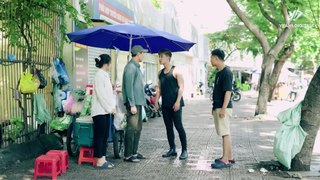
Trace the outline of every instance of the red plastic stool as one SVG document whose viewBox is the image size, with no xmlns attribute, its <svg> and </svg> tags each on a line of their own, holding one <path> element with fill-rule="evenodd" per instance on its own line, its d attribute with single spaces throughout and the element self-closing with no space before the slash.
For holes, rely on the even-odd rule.
<svg viewBox="0 0 320 180">
<path fill-rule="evenodd" d="M 56 180 L 58 175 L 60 175 L 61 174 L 60 159 L 58 156 L 56 156 L 40 155 L 36 160 L 34 168 L 34 180 L 35 180 L 40 176 L 52 177 L 53 180 Z"/>
<path fill-rule="evenodd" d="M 68 152 L 65 150 L 50 150 L 50 151 L 46 153 L 46 155 L 53 156 L 59 156 L 61 161 L 61 169 L 62 173 L 65 173 L 68 167 L 69 167 L 68 158 Z"/>
<path fill-rule="evenodd" d="M 96 159 L 94 157 L 94 150 L 93 148 L 85 147 L 80 147 L 80 152 L 78 162 L 79 166 L 80 165 L 84 162 L 92 163 L 94 167 L 95 165 L 96 167 Z"/>
</svg>

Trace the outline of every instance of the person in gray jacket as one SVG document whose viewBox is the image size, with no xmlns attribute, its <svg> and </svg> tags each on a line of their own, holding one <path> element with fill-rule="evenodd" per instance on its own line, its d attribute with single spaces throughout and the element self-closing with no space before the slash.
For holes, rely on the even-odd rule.
<svg viewBox="0 0 320 180">
<path fill-rule="evenodd" d="M 132 58 L 125 67 L 124 70 L 122 85 L 122 90 L 124 103 L 127 109 L 127 124 L 125 136 L 125 144 L 124 161 L 129 162 L 133 162 L 135 163 L 140 162 L 141 159 L 145 159 L 145 157 L 139 153 L 138 154 L 138 149 L 139 143 L 142 127 L 142 109 L 146 102 L 146 98 L 144 92 L 144 82 L 142 73 L 140 69 L 140 64 L 144 57 L 144 53 L 149 52 L 140 46 L 133 46 L 131 52 Z"/>
</svg>

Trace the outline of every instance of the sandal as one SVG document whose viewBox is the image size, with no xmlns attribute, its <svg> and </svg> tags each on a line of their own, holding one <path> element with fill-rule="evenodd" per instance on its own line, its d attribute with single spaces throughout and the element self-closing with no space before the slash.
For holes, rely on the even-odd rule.
<svg viewBox="0 0 320 180">
<path fill-rule="evenodd" d="M 129 157 L 131 158 L 124 158 L 124 161 L 129 162 L 136 163 L 140 162 L 140 160 L 133 156 Z"/>
<path fill-rule="evenodd" d="M 114 165 L 111 163 L 107 161 L 108 162 L 106 162 L 101 166 L 97 166 L 97 168 L 102 169 L 110 169 L 114 168 Z"/>
<path fill-rule="evenodd" d="M 220 160 L 217 161 L 212 164 L 211 163 L 211 167 L 214 169 L 218 169 L 229 168 L 232 166 L 229 162 L 227 163 Z"/>
<path fill-rule="evenodd" d="M 236 163 L 235 159 L 231 159 L 233 160 L 229 160 L 230 165 L 231 164 L 235 164 Z M 222 158 L 218 158 L 217 160 L 216 158 L 214 162 L 218 162 L 218 161 L 222 160 Z"/>
</svg>

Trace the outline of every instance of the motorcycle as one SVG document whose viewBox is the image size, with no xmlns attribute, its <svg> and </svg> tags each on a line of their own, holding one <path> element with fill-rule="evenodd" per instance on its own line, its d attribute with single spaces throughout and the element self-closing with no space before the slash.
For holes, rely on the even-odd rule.
<svg viewBox="0 0 320 180">
<path fill-rule="evenodd" d="M 240 88 L 235 85 L 234 84 L 232 89 L 231 100 L 235 102 L 236 102 L 240 101 L 241 97 Z M 210 93 L 210 100 L 213 101 L 213 91 L 214 91 L 212 87 L 212 91 Z"/>
<path fill-rule="evenodd" d="M 241 97 L 240 88 L 236 86 L 234 86 L 232 92 L 232 98 L 231 96 L 232 101 L 238 102 L 239 100 L 240 102 Z"/>
<path fill-rule="evenodd" d="M 161 105 L 158 101 L 158 107 L 159 107 L 158 111 L 155 110 L 156 96 L 156 88 L 157 87 L 153 86 L 152 82 L 150 82 L 146 84 L 144 88 L 145 92 L 146 96 L 147 94 L 145 110 L 147 118 L 155 118 L 156 116 L 161 117 L 162 112 L 161 111 Z"/>
</svg>

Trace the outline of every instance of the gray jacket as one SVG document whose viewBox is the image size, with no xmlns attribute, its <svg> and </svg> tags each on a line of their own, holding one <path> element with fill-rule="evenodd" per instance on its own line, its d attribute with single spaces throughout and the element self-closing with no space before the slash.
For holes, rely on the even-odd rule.
<svg viewBox="0 0 320 180">
<path fill-rule="evenodd" d="M 133 60 L 132 60 L 125 66 L 124 71 L 122 85 L 122 89 L 123 99 L 124 103 L 128 106 L 133 106 L 140 105 L 144 106 L 146 103 L 146 99 L 144 91 L 144 82 L 142 73 L 140 69 L 140 64 Z"/>
</svg>

